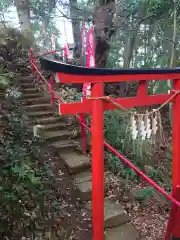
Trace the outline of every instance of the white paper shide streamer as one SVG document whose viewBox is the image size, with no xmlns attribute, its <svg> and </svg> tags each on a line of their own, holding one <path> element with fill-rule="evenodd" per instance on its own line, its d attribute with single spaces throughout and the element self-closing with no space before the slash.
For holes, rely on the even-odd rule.
<svg viewBox="0 0 180 240">
<path fill-rule="evenodd" d="M 137 125 L 137 121 L 135 119 L 134 115 L 131 115 L 130 124 L 131 122 L 131 127 L 132 139 L 135 140 L 136 140 L 138 134 Z"/>
<path fill-rule="evenodd" d="M 140 137 L 140 139 L 144 141 L 144 140 L 149 139 L 152 137 L 150 136 L 155 136 L 157 132 L 158 128 L 158 117 L 157 112 L 154 111 L 154 113 L 152 115 L 148 114 L 148 111 L 146 111 L 146 114 L 140 114 L 136 116 L 136 114 L 131 114 L 130 121 L 131 128 L 130 126 L 131 131 L 132 139 L 135 140 L 138 138 L 136 137 Z M 137 120 L 134 118 L 137 117 Z"/>
</svg>

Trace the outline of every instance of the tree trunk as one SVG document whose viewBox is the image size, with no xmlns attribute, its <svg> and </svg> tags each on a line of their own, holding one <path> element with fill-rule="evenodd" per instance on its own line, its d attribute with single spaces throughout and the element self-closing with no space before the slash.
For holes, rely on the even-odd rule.
<svg viewBox="0 0 180 240">
<path fill-rule="evenodd" d="M 128 38 L 126 44 L 125 42 L 123 57 L 124 61 L 123 66 L 123 68 L 129 68 L 133 57 L 133 53 L 135 45 L 136 39 L 136 30 L 133 34 L 133 35 Z M 120 91 L 120 96 L 123 97 L 125 96 L 128 91 L 129 84 L 127 83 L 129 82 L 123 82 L 119 83 L 120 87 L 119 85 Z"/>
<path fill-rule="evenodd" d="M 172 51 L 171 55 L 170 66 L 171 68 L 176 67 L 176 53 L 177 37 L 177 5 L 176 7 L 177 3 L 176 0 L 172 1 L 174 2 L 174 12 L 173 16 L 174 14 L 173 27 L 173 35 L 172 42 L 173 40 L 172 47 Z M 173 103 L 169 104 L 169 116 L 171 127 L 172 125 L 172 104 Z M 169 87 L 173 86 L 173 82 L 172 80 L 168 80 L 168 83 Z"/>
<path fill-rule="evenodd" d="M 173 40 L 172 48 L 172 52 L 171 56 L 170 67 L 176 67 L 176 43 L 177 27 L 177 14 L 176 1 L 174 0 L 174 17 L 173 32 L 173 37 L 172 42 Z"/>
<path fill-rule="evenodd" d="M 97 6 L 95 10 L 94 18 L 95 30 L 95 63 L 97 68 L 104 68 L 106 65 L 108 57 L 108 54 L 110 46 L 110 42 L 111 36 L 115 33 L 115 29 L 113 26 L 113 21 L 115 10 L 115 3 L 113 2 L 106 1 L 105 4 L 101 3 L 100 2 L 100 6 Z M 114 93 L 113 89 L 117 89 L 116 85 L 120 85 L 118 84 L 112 83 L 108 83 L 104 85 L 105 89 L 105 95 L 113 94 L 112 93 L 112 89 Z"/>
<path fill-rule="evenodd" d="M 133 53 L 135 45 L 136 38 L 136 34 L 138 33 L 134 32 L 134 34 L 128 39 L 126 44 L 125 45 L 124 50 L 124 54 L 123 58 L 124 58 L 123 68 L 129 68 L 133 57 Z"/>
<path fill-rule="evenodd" d="M 23 35 L 24 36 L 29 40 L 32 45 L 33 42 L 33 44 L 35 43 L 35 39 L 33 34 L 31 30 L 30 16 L 29 7 L 29 1 L 27 0 L 15 0 L 15 4 L 19 20 L 20 28 L 21 26 L 21 31 Z"/>
<path fill-rule="evenodd" d="M 113 19 L 115 10 L 114 6 L 114 2 L 112 2 L 96 7 L 95 12 L 95 16 L 94 20 L 95 24 L 95 36 L 96 56 L 95 54 L 96 62 L 96 67 L 102 68 L 105 67 L 107 61 L 108 53 L 110 45 L 109 43 L 111 37 L 114 32 L 113 23 Z"/>
<path fill-rule="evenodd" d="M 79 12 L 77 9 L 77 0 L 69 0 L 70 2 L 70 15 L 72 23 L 73 35 L 75 45 L 74 54 L 74 58 L 80 58 L 81 54 L 81 49 L 82 45 L 81 40 L 81 33 L 80 24 L 80 20 L 78 20 Z"/>
</svg>

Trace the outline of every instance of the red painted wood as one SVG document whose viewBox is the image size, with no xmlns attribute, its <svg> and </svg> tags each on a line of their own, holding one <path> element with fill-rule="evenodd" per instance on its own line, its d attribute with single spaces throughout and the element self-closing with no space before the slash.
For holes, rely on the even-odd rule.
<svg viewBox="0 0 180 240">
<path fill-rule="evenodd" d="M 179 227 L 180 211 L 180 206 L 179 208 L 176 204 L 172 203 L 171 211 L 169 216 L 168 223 L 165 236 L 165 240 L 171 240 L 172 238 L 170 237 L 174 237 L 173 238 L 174 239 L 180 239 L 179 231 Z M 176 193 L 175 193 L 176 198 L 180 203 L 180 186 L 177 186 L 176 189 Z"/>
<path fill-rule="evenodd" d="M 175 198 L 176 196 L 176 187 L 179 186 L 180 186 L 180 146 L 179 148 L 180 140 L 180 94 L 175 97 L 173 104 L 173 137 L 172 150 L 173 154 L 172 159 L 172 194 Z M 180 229 L 179 225 L 180 221 L 180 217 L 179 208 L 177 213 L 176 220 L 174 223 L 173 237 L 180 238 Z M 180 88 L 180 80 L 175 80 L 174 83 L 174 88 L 175 90 L 179 90 Z"/>
<path fill-rule="evenodd" d="M 104 240 L 104 135 L 103 131 L 104 119 L 104 113 L 103 104 L 102 100 L 92 100 L 91 105 L 92 103 L 92 123 L 91 127 L 92 133 L 92 216 L 93 236 L 93 240 Z M 102 83 L 98 83 L 93 85 L 92 90 L 92 96 L 94 97 L 98 97 L 103 96 L 103 85 Z"/>
<path fill-rule="evenodd" d="M 176 204 L 173 203 L 175 202 L 172 202 L 171 207 L 170 216 L 169 214 L 168 222 L 165 235 L 165 240 L 171 240 L 172 233 L 175 220 L 176 216 L 177 208 L 178 208 Z M 177 199 L 177 194 L 176 197 Z"/>
<path fill-rule="evenodd" d="M 131 75 L 133 74 L 125 75 L 106 75 L 102 76 L 86 75 L 88 76 L 80 75 L 67 74 L 61 73 L 57 73 L 59 80 L 60 83 L 100 83 L 115 82 L 119 82 L 128 81 L 130 82 L 142 80 L 146 81 L 151 80 L 159 80 L 176 79 L 180 78 L 180 73 L 152 74 L 137 74 Z"/>
<path fill-rule="evenodd" d="M 173 149 L 172 168 L 172 193 L 175 194 L 176 192 L 176 186 L 180 185 L 180 171 L 179 173 L 180 167 L 180 150 L 179 146 L 180 142 L 180 94 L 176 96 L 173 102 L 173 144 L 172 151 Z M 175 90 L 179 90 L 180 88 L 180 80 L 176 80 L 175 82 L 174 80 L 174 88 Z"/>
<path fill-rule="evenodd" d="M 137 94 L 139 98 L 141 98 L 147 96 L 147 81 L 142 80 L 144 81 L 139 81 L 138 94 Z"/>
<path fill-rule="evenodd" d="M 91 112 L 92 107 L 91 102 L 87 101 L 86 102 L 82 102 L 70 103 L 65 103 L 59 104 L 59 112 L 61 116 L 61 114 L 65 115 L 76 114 L 81 113 L 79 114 L 86 113 L 90 114 Z"/>
<path fill-rule="evenodd" d="M 142 99 L 141 97 L 123 98 L 118 98 L 114 99 L 115 101 L 125 108 L 141 107 L 146 106 L 157 104 L 162 104 L 166 101 L 167 101 L 170 96 L 169 94 L 158 94 L 160 95 L 155 95 L 147 96 Z M 90 114 L 92 111 L 92 100 L 87 100 L 83 102 L 69 103 L 64 103 L 60 104 L 60 112 L 65 115 L 82 113 L 86 113 Z M 117 109 L 117 107 L 111 103 L 105 100 L 103 100 L 103 103 L 104 111 Z"/>
<path fill-rule="evenodd" d="M 171 240 L 172 231 L 173 227 L 173 221 L 175 217 L 176 209 L 177 208 L 175 204 L 172 203 L 170 214 L 168 220 L 168 222 L 165 235 L 165 240 Z"/>
<path fill-rule="evenodd" d="M 174 206 L 175 210 L 175 216 L 172 220 L 173 230 L 172 237 L 175 239 L 180 239 L 180 208 L 176 206 Z M 179 202 L 180 201 L 180 185 L 176 187 L 176 198 Z"/>
</svg>

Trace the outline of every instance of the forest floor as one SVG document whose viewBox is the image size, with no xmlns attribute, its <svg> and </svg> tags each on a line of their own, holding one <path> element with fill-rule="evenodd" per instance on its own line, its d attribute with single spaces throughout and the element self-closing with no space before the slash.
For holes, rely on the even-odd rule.
<svg viewBox="0 0 180 240">
<path fill-rule="evenodd" d="M 69 174 L 67 167 L 64 164 L 62 159 L 60 159 L 59 155 L 54 154 L 53 150 L 44 146 L 44 150 L 41 146 L 41 151 L 39 156 L 51 167 L 55 182 L 52 194 L 54 194 L 57 201 L 58 201 L 59 210 L 60 211 L 56 210 L 56 216 L 54 220 L 54 226 L 51 228 L 54 233 L 54 237 L 48 239 L 69 240 L 78 240 L 85 239 L 90 240 L 92 239 L 91 226 L 91 219 L 88 211 L 83 206 L 78 197 L 78 192 L 75 186 L 73 179 Z"/>
<path fill-rule="evenodd" d="M 132 219 L 131 221 L 135 227 L 139 231 L 140 239 L 145 240 L 163 240 L 164 238 L 169 211 L 166 201 L 162 201 L 162 200 L 157 194 L 150 198 L 144 203 L 135 200 L 130 193 L 132 189 L 137 189 L 142 187 L 141 185 L 137 185 L 130 183 L 127 185 L 123 184 L 123 180 L 113 174 L 109 171 L 108 177 L 106 181 L 107 183 L 109 182 L 108 192 L 109 198 L 113 199 L 117 202 L 124 206 L 124 208 Z M 128 187 L 129 193 L 127 190 Z"/>
</svg>

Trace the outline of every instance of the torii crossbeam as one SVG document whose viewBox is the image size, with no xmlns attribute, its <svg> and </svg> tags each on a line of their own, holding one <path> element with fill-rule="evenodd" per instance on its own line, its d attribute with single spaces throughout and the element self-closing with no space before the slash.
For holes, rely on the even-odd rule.
<svg viewBox="0 0 180 240">
<path fill-rule="evenodd" d="M 173 103 L 173 153 L 172 176 L 172 193 L 173 197 L 180 201 L 179 193 L 177 192 L 180 186 L 180 150 L 179 146 L 180 142 L 180 73 L 180 68 L 146 69 L 108 69 L 88 68 L 78 67 L 43 58 L 41 58 L 40 61 L 42 67 L 53 72 L 57 73 L 60 83 L 75 84 L 92 83 L 92 93 L 91 98 L 77 103 L 68 103 L 60 104 L 59 109 L 60 114 L 69 114 L 86 113 L 91 114 L 92 146 L 92 213 L 93 235 L 93 240 L 104 240 L 104 147 L 103 143 L 104 139 L 103 132 L 104 121 L 103 117 L 106 110 L 112 110 L 118 108 L 118 103 L 124 108 L 140 107 L 158 104 L 163 104 L 167 101 Z M 113 104 L 110 97 L 108 102 L 104 96 L 104 91 L 103 84 L 109 82 L 123 82 L 125 81 L 139 81 L 139 86 L 137 96 L 129 98 L 119 98 L 113 99 Z M 168 94 L 148 95 L 146 82 L 149 80 L 166 80 L 171 78 L 174 82 L 174 89 Z M 166 235 L 166 240 L 173 238 L 175 240 L 180 240 L 180 229 L 179 225 L 180 221 L 180 209 L 173 205 L 168 226 L 169 235 Z"/>
</svg>

